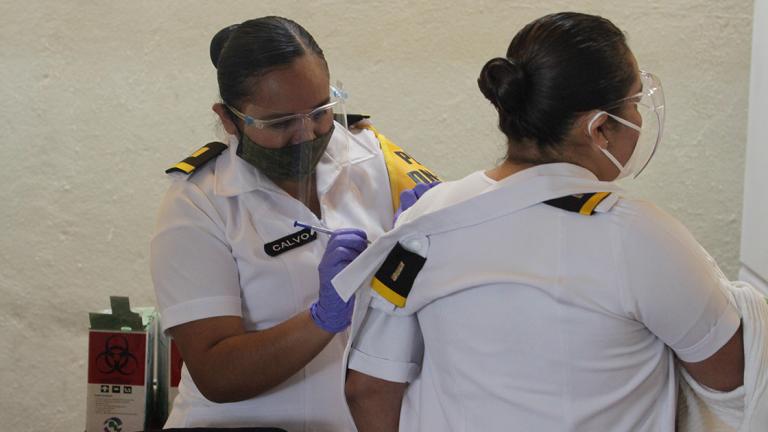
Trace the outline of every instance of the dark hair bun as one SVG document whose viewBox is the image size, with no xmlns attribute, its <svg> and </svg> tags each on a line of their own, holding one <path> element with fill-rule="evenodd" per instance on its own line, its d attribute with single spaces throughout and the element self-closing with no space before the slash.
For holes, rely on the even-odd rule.
<svg viewBox="0 0 768 432">
<path fill-rule="evenodd" d="M 240 25 L 239 24 L 235 24 L 226 27 L 217 32 L 212 39 L 210 45 L 210 57 L 214 67 L 218 68 L 219 58 L 224 47 L 232 34 Z"/>
<path fill-rule="evenodd" d="M 525 72 L 520 65 L 505 58 L 498 57 L 490 60 L 485 64 L 481 71 L 478 81 L 479 88 L 485 97 L 499 109 L 509 112 L 515 112 L 521 110 L 525 104 L 526 100 L 525 96 L 526 80 Z"/>
</svg>

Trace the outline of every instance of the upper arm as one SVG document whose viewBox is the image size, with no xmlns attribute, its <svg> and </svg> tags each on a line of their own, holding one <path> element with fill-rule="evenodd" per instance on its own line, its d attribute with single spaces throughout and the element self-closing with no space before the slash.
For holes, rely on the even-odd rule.
<svg viewBox="0 0 768 432">
<path fill-rule="evenodd" d="M 371 376 L 390 381 L 403 383 L 412 381 L 419 374 L 424 349 L 422 336 L 417 317 L 413 315 L 397 314 L 395 307 L 373 291 L 372 300 L 362 324 L 352 342 L 349 359 L 348 368 Z"/>
<path fill-rule="evenodd" d="M 712 389 L 720 391 L 729 391 L 737 388 L 744 384 L 744 357 L 743 334 L 741 325 L 736 333 L 732 336 L 730 340 L 714 354 L 705 360 L 698 362 L 689 362 L 681 361 L 681 364 L 696 381 Z"/>
<path fill-rule="evenodd" d="M 672 349 L 685 365 L 692 365 L 693 370 L 706 370 L 719 367 L 723 376 L 739 375 L 743 367 L 732 361 L 736 352 L 740 351 L 740 315 L 728 299 L 727 288 L 728 282 L 714 261 L 685 228 L 677 221 L 655 208 L 642 209 L 637 219 L 623 235 L 623 264 L 626 269 L 626 306 L 631 314 Z"/>
<path fill-rule="evenodd" d="M 360 432 L 396 432 L 399 427 L 399 420 L 402 401 L 407 384 L 379 379 L 350 369 L 347 375 L 345 392 L 353 418 L 357 427 Z"/>
<path fill-rule="evenodd" d="M 150 268 L 158 304 L 161 314 L 161 323 L 165 329 L 196 320 L 218 316 L 241 316 L 241 296 L 237 265 L 226 239 L 216 210 L 203 193 L 193 185 L 178 183 L 171 188 L 162 205 L 157 228 L 150 245 Z"/>
</svg>

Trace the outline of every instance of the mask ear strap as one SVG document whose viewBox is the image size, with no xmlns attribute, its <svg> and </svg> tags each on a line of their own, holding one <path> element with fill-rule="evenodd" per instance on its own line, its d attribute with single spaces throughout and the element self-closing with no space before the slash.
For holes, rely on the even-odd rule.
<svg viewBox="0 0 768 432">
<path fill-rule="evenodd" d="M 606 149 L 598 146 L 598 148 L 611 162 L 619 171 L 619 177 L 627 169 Z M 594 138 L 592 134 L 592 127 L 597 120 L 603 115 L 610 116 L 610 114 L 604 111 L 598 111 L 593 117 L 588 124 L 588 131 L 590 138 Z"/>
<path fill-rule="evenodd" d="M 612 163 L 622 174 L 625 171 L 626 167 L 621 164 L 608 150 L 603 148 L 599 148 L 599 149 Z"/>
<path fill-rule="evenodd" d="M 595 113 L 595 114 L 589 122 L 587 126 L 588 130 L 588 135 L 589 133 L 590 138 L 594 138 L 592 132 L 592 128 L 594 124 L 599 118 L 599 117 L 603 115 L 607 115 L 608 114 L 604 111 L 599 111 Z"/>
</svg>

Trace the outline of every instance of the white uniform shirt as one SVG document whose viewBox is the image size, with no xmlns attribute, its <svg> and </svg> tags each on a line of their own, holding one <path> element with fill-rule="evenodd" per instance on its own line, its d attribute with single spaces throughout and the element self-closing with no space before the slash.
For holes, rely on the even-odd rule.
<svg viewBox="0 0 768 432">
<path fill-rule="evenodd" d="M 359 285 L 358 300 L 395 241 L 427 258 L 402 309 L 375 294 L 366 313 L 355 314 L 348 367 L 389 381 L 410 382 L 403 404 L 400 423 L 402 431 L 559 430 L 598 431 L 674 431 L 677 394 L 673 350 L 684 361 L 695 362 L 708 358 L 727 342 L 739 327 L 739 315 L 725 298 L 722 274 L 709 256 L 680 223 L 649 203 L 611 196 L 600 204 L 595 215 L 586 216 L 538 203 L 578 192 L 618 191 L 616 185 L 598 181 L 589 171 L 571 164 L 547 164 L 524 170 L 486 189 L 478 179 L 479 174 L 432 189 L 404 215 L 403 223 L 378 241 L 333 280 L 344 298 Z M 473 189 L 476 197 L 465 196 Z"/>
<path fill-rule="evenodd" d="M 164 199 L 151 248 L 152 275 L 162 319 L 163 330 L 191 321 L 218 316 L 241 316 L 248 331 L 270 328 L 307 309 L 318 296 L 318 264 L 327 244 L 327 236 L 319 233 L 316 240 L 273 257 L 265 254 L 264 245 L 301 230 L 293 226 L 294 219 L 331 228 L 353 227 L 365 230 L 372 240 L 391 227 L 393 214 L 386 168 L 377 142 L 372 133 L 365 131 L 353 135 L 337 124 L 332 140 L 317 169 L 319 197 L 323 221 L 234 153 L 235 139 L 231 140 L 229 149 L 191 175 L 175 179 Z M 339 334 L 304 368 L 280 385 L 253 399 L 233 403 L 217 404 L 206 400 L 196 387 L 185 366 L 176 399 L 166 427 L 226 426 L 276 426 L 292 431 L 353 431 L 354 427 L 347 416 L 342 394 L 340 361 L 346 341 L 346 334 Z M 345 168 L 336 161 L 346 142 L 342 134 L 349 136 L 349 165 Z"/>
</svg>

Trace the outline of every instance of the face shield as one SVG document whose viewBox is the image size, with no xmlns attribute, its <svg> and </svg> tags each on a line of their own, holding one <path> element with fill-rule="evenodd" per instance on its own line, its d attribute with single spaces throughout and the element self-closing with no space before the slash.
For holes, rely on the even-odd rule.
<svg viewBox="0 0 768 432">
<path fill-rule="evenodd" d="M 597 112 L 590 124 L 591 131 L 591 123 L 602 115 L 606 115 L 622 125 L 638 131 L 639 136 L 632 153 L 624 166 L 609 152 L 604 149 L 600 149 L 620 171 L 617 180 L 630 176 L 636 178 L 646 167 L 654 155 L 662 139 L 665 117 L 665 103 L 663 91 L 659 78 L 648 72 L 640 71 L 640 78 L 642 85 L 642 90 L 638 93 L 623 99 L 612 105 L 613 106 L 632 104 L 640 116 L 640 125 L 636 124 L 624 118 L 603 111 Z"/>
<path fill-rule="evenodd" d="M 345 134 L 334 133 L 337 125 L 334 121 L 334 113 L 345 113 L 343 92 L 335 87 L 330 87 L 328 99 L 319 105 L 303 112 L 293 113 L 276 113 L 256 118 L 242 112 L 231 106 L 227 106 L 232 113 L 243 121 L 244 127 L 240 132 L 240 140 L 236 154 L 248 162 L 286 191 L 304 204 L 309 206 L 314 195 L 312 191 L 316 186 L 316 171 L 321 159 L 327 154 L 340 163 L 348 163 L 348 145 Z M 256 107 L 263 112 L 271 112 L 268 108 Z"/>
<path fill-rule="evenodd" d="M 657 150 L 662 138 L 665 118 L 665 103 L 663 90 L 659 78 L 648 72 L 640 71 L 640 76 L 643 88 L 639 93 L 631 97 L 629 101 L 635 104 L 642 119 L 638 141 L 627 165 L 630 175 L 637 177 L 645 169 Z"/>
</svg>

